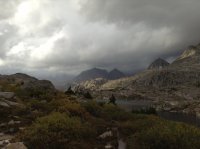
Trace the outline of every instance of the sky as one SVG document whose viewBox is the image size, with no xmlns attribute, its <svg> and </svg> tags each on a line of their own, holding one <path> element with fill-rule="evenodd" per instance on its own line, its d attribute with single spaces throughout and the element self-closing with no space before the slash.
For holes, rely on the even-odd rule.
<svg viewBox="0 0 200 149">
<path fill-rule="evenodd" d="M 159 57 L 163 58 L 171 62 L 185 49 L 190 45 L 196 44 L 200 42 L 200 0 L 0 0 L 0 70 L 1 74 L 22 72 L 39 76 L 58 76 L 59 74 L 72 76 L 77 74 L 86 69 L 94 67 L 98 67 L 108 69 L 117 68 L 126 72 L 132 72 L 146 68 L 154 60 Z"/>
</svg>

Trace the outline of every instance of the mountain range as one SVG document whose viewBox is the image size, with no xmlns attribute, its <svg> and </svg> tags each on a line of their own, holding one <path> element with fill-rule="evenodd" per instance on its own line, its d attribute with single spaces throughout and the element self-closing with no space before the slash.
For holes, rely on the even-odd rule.
<svg viewBox="0 0 200 149">
<path fill-rule="evenodd" d="M 109 80 L 113 80 L 118 79 L 126 76 L 125 75 L 125 74 L 117 69 L 113 69 L 112 71 L 108 72 L 107 70 L 98 68 L 93 68 L 82 72 L 76 77 L 74 78 L 74 82 L 82 82 L 94 79 L 101 78 Z"/>
<path fill-rule="evenodd" d="M 200 100 L 200 44 L 194 46 L 189 46 L 175 61 L 170 64 L 163 59 L 159 58 L 152 62 L 147 69 L 143 71 L 132 76 L 127 76 L 119 70 L 115 69 L 109 72 L 107 70 L 96 68 L 91 69 L 83 72 L 74 79 L 76 83 L 73 89 L 76 91 L 80 90 L 84 90 L 91 91 L 92 96 L 97 99 L 108 98 L 113 94 L 118 98 L 123 99 L 141 99 L 150 100 L 156 102 L 163 102 L 163 106 L 179 106 L 190 107 L 189 105 Z M 55 89 L 53 85 L 50 81 L 43 80 L 39 80 L 35 78 L 21 73 L 19 73 L 12 75 L 0 75 L 0 89 L 2 92 L 5 91 L 15 92 L 25 98 L 27 96 L 32 97 L 39 96 L 43 97 L 46 96 L 46 92 L 53 94 L 55 93 Z M 197 113 L 200 112 L 200 103 L 191 106 L 194 108 L 185 109 L 183 110 Z M 44 93 L 40 91 L 45 91 Z M 31 89 L 31 93 L 29 92 Z M 179 109 L 183 109 L 179 107 Z"/>
<path fill-rule="evenodd" d="M 163 106 L 179 107 L 179 109 L 183 110 L 192 112 L 196 113 L 200 112 L 200 108 L 197 108 L 200 103 L 195 105 L 189 106 L 190 104 L 195 103 L 192 101 L 200 101 L 200 44 L 194 46 L 189 46 L 175 61 L 170 64 L 164 60 L 160 58 L 156 60 L 145 70 L 130 77 L 126 77 L 114 80 L 107 80 L 102 83 L 95 86 L 94 83 L 91 89 L 88 81 L 87 86 L 83 86 L 86 84 L 79 84 L 79 88 L 88 90 L 92 90 L 93 96 L 100 99 L 105 98 L 109 98 L 113 93 L 117 98 L 124 99 L 140 99 L 151 100 L 155 102 L 163 102 Z M 185 109 L 182 107 L 180 108 L 179 106 L 187 106 L 192 108 Z M 91 80 L 91 83 L 95 82 Z"/>
</svg>

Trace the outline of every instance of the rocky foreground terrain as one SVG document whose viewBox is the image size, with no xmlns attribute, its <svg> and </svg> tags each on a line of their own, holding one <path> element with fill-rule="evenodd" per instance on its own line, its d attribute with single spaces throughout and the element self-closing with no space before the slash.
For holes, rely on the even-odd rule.
<svg viewBox="0 0 200 149">
<path fill-rule="evenodd" d="M 100 81 L 92 80 L 80 83 L 75 89 L 88 90 L 92 92 L 94 97 L 101 99 L 103 98 L 107 98 L 113 94 L 120 99 L 132 99 L 130 100 L 138 99 L 153 100 L 156 104 L 158 109 L 162 109 L 172 111 L 178 111 L 195 114 L 199 115 L 200 111 L 200 48 L 200 44 L 195 46 L 191 46 L 180 55 L 175 61 L 170 64 L 162 59 L 158 59 L 151 64 L 148 69 L 144 71 L 133 76 L 115 80 L 107 81 Z"/>
<path fill-rule="evenodd" d="M 24 129 L 24 127 L 31 123 L 31 118 L 34 114 L 34 110 L 28 108 L 32 108 L 26 104 L 32 102 L 34 99 L 39 98 L 44 99 L 43 102 L 47 102 L 52 97 L 53 97 L 56 92 L 55 88 L 54 87 L 51 82 L 44 80 L 39 80 L 33 77 L 29 76 L 25 74 L 17 73 L 18 74 L 10 75 L 1 75 L 0 78 L 0 116 L 1 114 L 0 121 L 0 148 L 2 148 L 8 145 L 6 148 L 10 149 L 14 148 L 25 149 L 26 147 L 20 142 L 13 144 L 9 142 L 14 138 L 16 133 L 19 131 Z"/>
</svg>

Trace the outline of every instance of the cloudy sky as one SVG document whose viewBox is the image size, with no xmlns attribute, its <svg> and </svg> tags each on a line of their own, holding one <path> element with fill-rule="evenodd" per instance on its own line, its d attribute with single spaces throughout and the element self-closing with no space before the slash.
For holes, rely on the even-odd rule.
<svg viewBox="0 0 200 149">
<path fill-rule="evenodd" d="M 189 45 L 200 43 L 200 0 L 0 0 L 0 73 L 6 73 L 25 72 L 31 74 L 43 75 L 56 74 L 76 74 L 83 70 L 93 67 L 99 67 L 109 69 L 114 68 L 118 68 L 125 71 L 133 71 L 145 68 L 150 62 L 156 58 L 161 57 L 171 61 L 183 50 Z"/>
</svg>

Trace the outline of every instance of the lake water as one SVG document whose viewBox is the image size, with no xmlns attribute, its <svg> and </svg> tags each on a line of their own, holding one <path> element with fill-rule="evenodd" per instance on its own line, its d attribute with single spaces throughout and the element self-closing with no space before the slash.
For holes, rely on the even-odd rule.
<svg viewBox="0 0 200 149">
<path fill-rule="evenodd" d="M 157 115 L 165 119 L 179 122 L 182 122 L 193 125 L 200 127 L 200 119 L 198 118 L 194 115 L 181 113 L 169 112 L 161 111 L 163 112 L 156 112 L 159 114 Z"/>
<path fill-rule="evenodd" d="M 165 119 L 179 122 L 183 122 L 185 123 L 194 125 L 200 127 L 200 119 L 195 116 L 195 115 L 180 113 L 160 111 L 161 112 L 157 112 L 158 116 Z M 116 100 L 116 104 L 120 107 L 127 111 L 138 110 L 142 109 L 146 109 L 153 106 L 153 102 L 145 100 L 127 100 L 121 99 L 123 100 Z M 101 102 L 109 102 L 105 100 Z"/>
<path fill-rule="evenodd" d="M 130 110 L 130 113 L 133 109 L 136 110 L 144 109 L 145 107 L 145 109 L 149 107 L 152 107 L 153 105 L 154 104 L 150 101 L 144 100 L 129 100 L 123 99 L 121 100 L 116 100 L 116 104 L 123 109 L 129 112 Z M 95 100 L 98 102 L 108 103 L 110 101 L 108 100 Z"/>
</svg>

